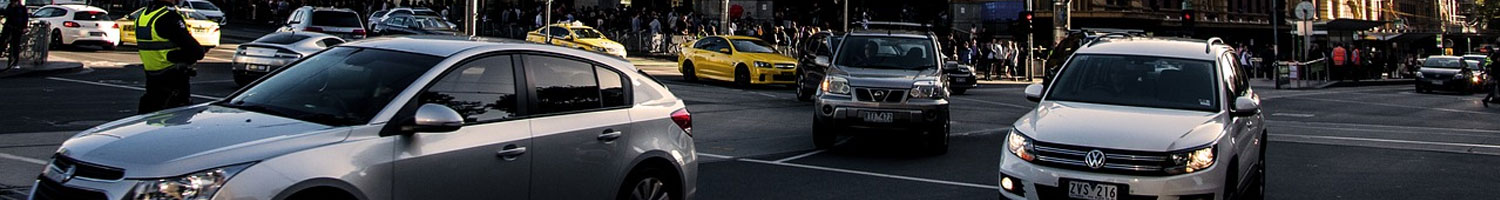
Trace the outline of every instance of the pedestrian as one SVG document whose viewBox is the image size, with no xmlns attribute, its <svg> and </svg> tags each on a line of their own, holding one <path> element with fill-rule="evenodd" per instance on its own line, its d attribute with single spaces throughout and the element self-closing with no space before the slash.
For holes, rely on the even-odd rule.
<svg viewBox="0 0 1500 200">
<path fill-rule="evenodd" d="M 1338 44 L 1331 50 L 1330 54 L 1331 60 L 1333 64 L 1333 68 L 1337 71 L 1346 71 L 1350 70 L 1343 66 L 1345 66 L 1347 56 L 1347 52 L 1342 44 Z M 1342 76 L 1333 78 L 1334 79 L 1338 79 L 1342 78 Z M 1338 74 L 1348 73 L 1346 72 L 1340 72 Z"/>
<path fill-rule="evenodd" d="M 29 15 L 26 9 L 19 0 L 9 1 L 9 5 L 3 10 L 3 16 L 6 20 L 3 30 L 0 30 L 0 49 L 7 54 L 8 62 L 3 70 L 7 70 L 19 67 L 20 59 L 19 55 L 23 45 L 24 34 L 28 26 L 29 19 Z"/>
<path fill-rule="evenodd" d="M 1500 77 L 1500 73 L 1496 69 L 1500 69 L 1500 65 L 1493 61 L 1500 53 L 1495 50 L 1491 50 L 1486 60 L 1490 60 L 1492 62 L 1486 62 L 1486 71 L 1488 76 L 1483 87 L 1489 92 L 1482 101 L 1485 107 L 1489 107 L 1489 103 L 1500 103 L 1500 99 L 1496 99 L 1497 93 L 1500 93 L 1500 82 L 1496 79 Z"/>
<path fill-rule="evenodd" d="M 138 30 L 147 30 L 154 34 L 136 34 L 138 51 L 146 76 L 146 91 L 139 103 L 138 113 L 142 114 L 189 104 L 190 89 L 188 79 L 195 74 L 192 65 L 203 58 L 205 51 L 188 31 L 181 13 L 177 11 L 175 6 L 180 0 L 154 0 L 145 10 L 135 23 Z"/>
</svg>

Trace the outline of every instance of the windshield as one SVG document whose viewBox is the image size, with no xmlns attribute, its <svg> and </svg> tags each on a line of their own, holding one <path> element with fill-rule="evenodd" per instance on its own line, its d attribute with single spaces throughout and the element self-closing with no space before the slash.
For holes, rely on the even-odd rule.
<svg viewBox="0 0 1500 200">
<path fill-rule="evenodd" d="M 351 12 L 329 11 L 317 11 L 313 13 L 312 25 L 316 26 L 337 27 L 363 27 L 357 14 Z"/>
<path fill-rule="evenodd" d="M 765 42 L 761 40 L 745 39 L 732 39 L 732 44 L 739 52 L 758 53 L 775 53 L 775 51 L 771 44 Z"/>
<path fill-rule="evenodd" d="M 306 35 L 299 35 L 287 33 L 279 33 L 266 36 L 253 41 L 255 43 L 280 44 L 289 44 L 303 40 L 310 37 Z"/>
<path fill-rule="evenodd" d="M 1217 111 L 1219 102 L 1215 82 L 1215 69 L 1210 61 L 1189 60 L 1153 57 L 1110 55 L 1077 55 L 1069 62 L 1053 85 L 1046 99 L 1053 101 L 1066 101 L 1148 107 L 1210 111 Z"/>
<path fill-rule="evenodd" d="M 426 15 L 435 16 L 439 14 L 435 12 L 430 10 L 415 10 L 414 13 L 416 15 Z"/>
<path fill-rule="evenodd" d="M 81 11 L 74 13 L 74 20 L 87 21 L 110 21 L 108 14 L 104 12 L 100 11 Z"/>
<path fill-rule="evenodd" d="M 1457 58 L 1445 57 L 1432 57 L 1434 58 L 1429 58 L 1424 61 L 1423 67 L 1442 68 L 1451 68 L 1456 69 L 1462 67 L 1460 64 L 1461 59 Z"/>
<path fill-rule="evenodd" d="M 220 105 L 329 125 L 337 126 L 365 124 L 398 94 L 440 61 L 439 57 L 392 51 L 346 47 L 335 47 L 299 62 L 269 77 Z"/>
<path fill-rule="evenodd" d="M 935 58 L 932 40 L 919 38 L 877 37 L 868 37 L 852 36 L 843 39 L 842 45 L 838 49 L 836 64 L 849 67 L 874 68 L 919 69 L 936 67 L 937 63 Z"/>
<path fill-rule="evenodd" d="M 185 17 L 190 20 L 209 20 L 209 19 L 206 15 L 196 12 L 188 12 L 184 11 L 180 13 L 182 13 L 184 17 Z"/>
<path fill-rule="evenodd" d="M 594 29 L 590 28 L 572 28 L 571 30 L 576 34 L 578 38 L 583 39 L 594 39 L 603 37 L 602 33 L 601 33 Z"/>
<path fill-rule="evenodd" d="M 193 1 L 191 3 L 190 1 L 190 5 L 193 9 L 200 10 L 207 10 L 216 11 L 220 10 L 219 8 L 209 2 Z"/>
</svg>

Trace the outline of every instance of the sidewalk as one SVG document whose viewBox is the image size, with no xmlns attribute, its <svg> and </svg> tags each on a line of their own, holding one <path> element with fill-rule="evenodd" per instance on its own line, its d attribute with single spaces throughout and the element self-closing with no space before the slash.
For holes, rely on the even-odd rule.
<svg viewBox="0 0 1500 200">
<path fill-rule="evenodd" d="M 1303 90 L 1312 89 L 1321 89 L 1339 87 L 1353 87 L 1376 86 L 1401 85 L 1408 85 L 1415 84 L 1415 79 L 1379 79 L 1375 80 L 1341 81 L 1312 81 L 1306 82 L 1301 86 L 1293 84 L 1282 85 L 1281 89 Z M 1277 89 L 1274 81 L 1266 79 L 1251 79 L 1250 84 L 1252 88 Z"/>
<path fill-rule="evenodd" d="M 84 66 L 81 62 L 53 60 L 54 61 L 49 61 L 40 66 L 28 65 L 24 64 L 16 68 L 0 71 L 0 78 L 5 78 L 35 73 L 62 71 L 80 69 Z M 0 63 L 7 63 L 7 59 L 0 59 Z"/>
</svg>

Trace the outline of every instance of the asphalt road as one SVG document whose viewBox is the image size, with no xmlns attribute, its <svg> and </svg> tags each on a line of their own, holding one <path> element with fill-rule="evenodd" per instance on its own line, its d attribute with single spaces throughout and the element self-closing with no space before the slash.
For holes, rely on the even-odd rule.
<svg viewBox="0 0 1500 200">
<path fill-rule="evenodd" d="M 996 199 L 996 170 L 1008 125 L 1035 106 L 1021 95 L 1022 85 L 990 85 L 953 97 L 953 143 L 948 155 L 931 156 L 914 152 L 908 137 L 846 137 L 833 149 L 815 151 L 811 142 L 811 103 L 795 101 L 790 87 L 775 86 L 736 88 L 722 82 L 685 82 L 672 72 L 671 61 L 632 59 L 638 66 L 662 79 L 676 95 L 685 99 L 695 116 L 695 137 L 700 155 L 699 199 Z M 1414 94 L 1410 86 L 1373 86 L 1314 90 L 1288 90 L 1256 89 L 1263 96 L 1271 137 L 1268 160 L 1268 199 L 1494 199 L 1493 189 L 1500 186 L 1500 171 L 1494 171 L 1500 160 L 1500 123 L 1500 108 L 1483 108 L 1478 101 L 1480 95 L 1436 94 Z M 0 79 L 0 173 L 0 198 L 17 197 L 43 167 L 42 163 L 64 138 L 81 129 L 134 114 L 143 78 L 129 50 L 114 51 L 65 50 L 52 52 L 54 57 L 86 62 L 86 70 L 31 74 Z M 209 61 L 200 66 L 200 75 L 192 80 L 196 101 L 208 101 L 235 91 L 226 63 Z M 227 60 L 227 54 L 210 54 Z"/>
</svg>

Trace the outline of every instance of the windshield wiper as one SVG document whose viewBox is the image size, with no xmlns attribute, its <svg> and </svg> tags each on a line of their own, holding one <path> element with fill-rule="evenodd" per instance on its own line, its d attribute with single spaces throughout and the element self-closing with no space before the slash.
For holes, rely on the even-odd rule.
<svg viewBox="0 0 1500 200">
<path fill-rule="evenodd" d="M 358 120 L 353 119 L 345 117 L 335 115 L 322 113 L 311 113 L 304 115 L 299 116 L 296 118 L 308 121 L 318 123 L 329 125 L 350 125 L 359 124 Z"/>
<path fill-rule="evenodd" d="M 221 103 L 217 105 L 233 108 L 249 111 L 281 116 L 287 116 L 285 113 L 273 110 L 271 108 L 259 105 L 247 104 L 243 101 L 237 101 L 233 103 Z"/>
</svg>

